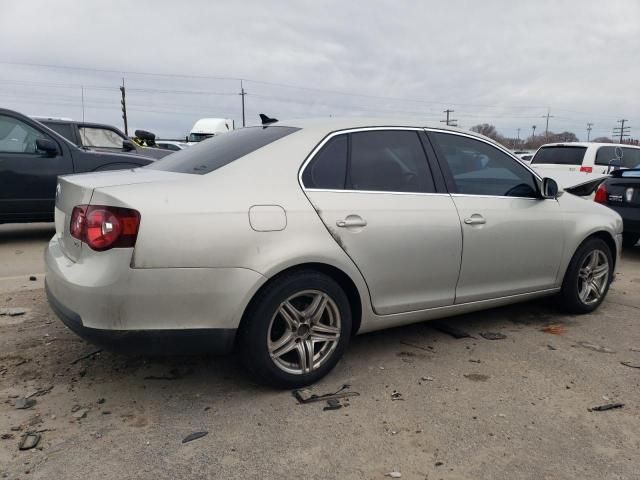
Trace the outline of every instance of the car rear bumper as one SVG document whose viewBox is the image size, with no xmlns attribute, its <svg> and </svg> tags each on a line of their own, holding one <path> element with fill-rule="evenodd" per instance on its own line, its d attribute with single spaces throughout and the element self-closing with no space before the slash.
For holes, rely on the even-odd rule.
<svg viewBox="0 0 640 480">
<path fill-rule="evenodd" d="M 132 249 L 115 249 L 90 255 L 76 263 L 65 256 L 55 235 L 45 252 L 47 298 L 52 309 L 70 329 L 85 339 L 112 349 L 131 350 L 138 352 L 225 353 L 232 348 L 236 332 L 246 305 L 266 278 L 251 270 L 239 268 L 170 268 L 136 269 L 130 267 Z"/>
<path fill-rule="evenodd" d="M 615 211 L 622 217 L 623 221 L 623 229 L 624 233 L 640 234 L 640 208 L 636 207 L 618 206 L 614 206 L 610 204 L 606 205 L 611 208 Z"/>
</svg>

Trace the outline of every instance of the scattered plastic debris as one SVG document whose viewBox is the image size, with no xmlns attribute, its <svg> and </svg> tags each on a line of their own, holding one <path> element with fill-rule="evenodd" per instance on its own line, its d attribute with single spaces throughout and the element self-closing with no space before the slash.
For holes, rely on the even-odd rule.
<svg viewBox="0 0 640 480">
<path fill-rule="evenodd" d="M 622 360 L 621 364 L 628 367 L 633 368 L 640 369 L 640 363 L 635 363 L 623 361 Z"/>
<path fill-rule="evenodd" d="M 434 381 L 434 378 L 430 376 L 424 376 L 420 378 L 422 379 L 420 380 L 425 381 Z"/>
<path fill-rule="evenodd" d="M 457 339 L 468 338 L 476 338 L 467 332 L 458 328 L 442 322 L 438 321 L 432 321 L 429 325 L 437 330 L 447 334 Z"/>
<path fill-rule="evenodd" d="M 392 401 L 400 400 L 404 400 L 404 398 L 402 398 L 402 394 L 396 390 L 393 390 L 392 394 L 391 392 L 391 397 Z"/>
<path fill-rule="evenodd" d="M 341 409 L 344 406 L 340 403 L 340 399 L 335 398 L 331 398 L 327 400 L 327 406 L 323 407 L 323 411 L 328 411 Z"/>
<path fill-rule="evenodd" d="M 200 432 L 195 432 L 190 434 L 183 439 L 182 442 L 184 444 L 206 436 L 208 433 L 208 431 L 198 431 Z"/>
<path fill-rule="evenodd" d="M 583 347 L 597 352 L 604 353 L 615 353 L 615 351 L 606 347 L 582 341 L 583 342 L 577 342 L 577 344 Z"/>
<path fill-rule="evenodd" d="M 554 324 L 550 325 L 547 325 L 540 330 L 546 333 L 557 335 L 562 335 L 567 332 L 566 326 L 565 326 L 561 324 Z"/>
<path fill-rule="evenodd" d="M 401 472 L 396 471 L 393 471 L 386 473 L 385 476 L 393 478 L 401 478 L 402 476 Z"/>
<path fill-rule="evenodd" d="M 336 392 L 320 395 L 313 394 L 310 389 L 301 389 L 293 390 L 292 394 L 299 404 L 304 404 L 328 400 L 331 398 L 346 398 L 360 395 L 358 392 L 344 391 L 351 387 L 349 384 L 345 384 Z"/>
<path fill-rule="evenodd" d="M 612 403 L 604 405 L 588 408 L 588 411 L 592 412 L 595 411 L 605 411 L 613 409 L 623 408 L 626 405 L 623 403 Z"/>
<path fill-rule="evenodd" d="M 488 340 L 500 340 L 508 338 L 504 334 L 496 332 L 483 332 L 479 334 L 481 335 L 480 336 Z"/>
<path fill-rule="evenodd" d="M 27 309 L 18 307 L 14 307 L 12 308 L 0 308 L 0 316 L 10 316 L 10 317 L 23 315 L 27 313 Z"/>
<path fill-rule="evenodd" d="M 25 397 L 21 398 L 19 398 L 15 401 L 15 405 L 14 405 L 16 409 L 28 409 L 32 407 L 36 404 L 36 400 Z"/>
<path fill-rule="evenodd" d="M 27 450 L 35 448 L 38 444 L 40 442 L 41 436 L 38 432 L 28 432 L 23 435 L 19 444 L 19 450 Z"/>
<path fill-rule="evenodd" d="M 98 349 L 82 356 L 77 358 L 71 362 L 71 365 L 73 365 L 85 359 L 90 358 L 102 352 L 102 349 Z"/>
</svg>

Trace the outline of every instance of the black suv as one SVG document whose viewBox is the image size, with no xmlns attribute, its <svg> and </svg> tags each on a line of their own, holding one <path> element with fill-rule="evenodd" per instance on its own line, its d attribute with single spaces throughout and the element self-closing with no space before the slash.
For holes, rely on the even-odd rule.
<svg viewBox="0 0 640 480">
<path fill-rule="evenodd" d="M 142 147 L 131 140 L 121 131 L 114 126 L 103 124 L 83 122 L 79 122 L 71 120 L 54 118 L 32 117 L 36 120 L 64 137 L 79 147 L 100 151 L 133 153 L 157 159 L 162 158 L 172 152 L 164 149 L 147 147 Z"/>
<path fill-rule="evenodd" d="M 53 221 L 57 176 L 76 173 L 133 168 L 150 164 L 154 159 L 131 153 L 111 153 L 80 148 L 44 125 L 24 115 L 10 110 L 0 109 L 0 223 L 17 223 L 47 221 Z"/>
</svg>

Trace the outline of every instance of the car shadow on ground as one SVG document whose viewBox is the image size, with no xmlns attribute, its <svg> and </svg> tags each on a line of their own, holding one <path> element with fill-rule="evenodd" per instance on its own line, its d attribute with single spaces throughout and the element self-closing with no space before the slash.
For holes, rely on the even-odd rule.
<svg viewBox="0 0 640 480">
<path fill-rule="evenodd" d="M 36 241 L 40 240 L 47 241 L 55 234 L 55 223 L 35 223 L 33 224 L 0 224 L 0 244 L 4 243 L 28 241 Z"/>
</svg>

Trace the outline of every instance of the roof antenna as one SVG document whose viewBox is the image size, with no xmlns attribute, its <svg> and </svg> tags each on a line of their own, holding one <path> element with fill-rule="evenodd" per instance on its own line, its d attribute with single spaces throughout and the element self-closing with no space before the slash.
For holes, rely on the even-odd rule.
<svg viewBox="0 0 640 480">
<path fill-rule="evenodd" d="M 264 114 L 260 113 L 259 116 L 263 125 L 269 125 L 269 124 L 277 122 L 278 120 L 274 118 L 271 118 Z"/>
</svg>

